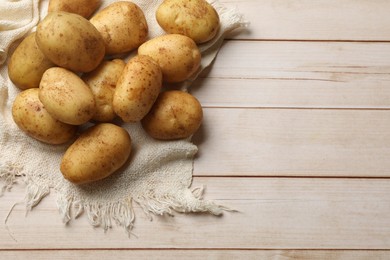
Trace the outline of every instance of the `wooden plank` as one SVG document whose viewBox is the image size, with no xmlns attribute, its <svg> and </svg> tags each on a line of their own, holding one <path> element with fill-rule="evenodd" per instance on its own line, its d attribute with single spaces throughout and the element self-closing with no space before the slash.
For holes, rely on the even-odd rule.
<svg viewBox="0 0 390 260">
<path fill-rule="evenodd" d="M 205 107 L 277 107 L 354 108 L 390 108 L 390 43 L 331 43 L 309 42 L 248 42 L 226 41 L 211 69 L 195 82 L 191 89 L 192 94 L 196 95 Z"/>
<path fill-rule="evenodd" d="M 274 176 L 315 176 L 390 177 L 390 110 L 369 110 L 285 109 L 239 109 L 209 108 L 204 110 L 204 124 L 192 140 L 198 145 L 199 151 L 195 160 L 194 175 L 207 175 Z"/>
<path fill-rule="evenodd" d="M 354 108 L 363 109 L 390 109 L 390 89 L 388 81 L 379 79 L 365 80 L 360 81 L 356 79 L 352 82 L 331 82 L 300 79 L 236 79 L 214 78 L 204 78 L 198 80 L 194 86 L 190 91 L 199 99 L 203 107 L 257 108 L 335 108 L 350 109 Z"/>
<path fill-rule="evenodd" d="M 129 240 L 122 229 L 115 227 L 106 233 L 87 224 L 85 216 L 66 226 L 61 223 L 52 194 L 46 198 L 25 218 L 23 206 L 16 206 L 8 219 L 8 231 L 4 225 L 0 225 L 0 249 L 105 249 L 112 248 L 117 250 L 124 249 L 227 249 L 371 249 L 386 250 L 390 249 L 390 179 L 274 178 L 209 178 L 194 178 L 194 187 L 204 184 L 207 188 L 205 197 L 241 211 L 237 213 L 226 213 L 221 217 L 216 217 L 205 214 L 185 215 L 179 214 L 174 217 L 157 217 L 151 222 L 142 214 L 140 208 L 136 209 L 137 217 L 133 235 Z M 0 218 L 4 219 L 13 201 L 9 199 L 0 204 Z M 16 202 L 23 197 L 22 188 L 18 187 L 14 190 L 18 195 L 12 195 Z M 5 197 L 12 196 L 8 192 Z"/>
<path fill-rule="evenodd" d="M 19 251 L 0 251 L 1 256 L 5 259 L 12 260 L 24 260 L 28 258 L 32 259 L 51 260 L 54 258 L 59 259 L 67 259 L 71 260 L 78 259 L 125 259 L 133 258 L 142 259 L 182 259 L 184 260 L 199 259 L 267 259 L 271 260 L 284 259 L 317 260 L 332 259 L 358 260 L 374 259 L 377 260 L 385 260 L 389 259 L 389 251 L 384 250 L 366 251 L 340 250 L 136 250 L 132 249 L 130 250 L 59 250 Z"/>
<path fill-rule="evenodd" d="M 277 39 L 300 40 L 343 40 L 366 41 L 390 41 L 390 18 L 387 11 L 390 10 L 390 2 L 381 0 L 345 0 L 341 1 L 335 0 L 271 0 L 221 0 L 225 5 L 236 7 L 250 23 L 247 31 L 241 31 L 234 34 L 234 39 Z"/>
</svg>

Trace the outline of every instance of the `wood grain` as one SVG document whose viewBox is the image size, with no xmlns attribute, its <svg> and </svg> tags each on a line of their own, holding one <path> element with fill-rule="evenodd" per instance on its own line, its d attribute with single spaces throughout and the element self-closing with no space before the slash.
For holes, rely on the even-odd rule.
<svg viewBox="0 0 390 260">
<path fill-rule="evenodd" d="M 87 259 L 139 259 L 181 259 L 185 260 L 198 259 L 214 259 L 218 260 L 233 259 L 267 259 L 271 260 L 288 259 L 313 260 L 335 259 L 356 260 L 364 260 L 368 259 L 385 260 L 389 258 L 389 251 L 383 250 L 368 251 L 350 250 L 133 250 L 89 250 L 63 250 L 5 251 L 1 251 L 1 256 L 10 260 L 24 260 L 28 258 L 46 260 L 52 260 L 54 256 L 57 259 L 71 260 L 78 259 L 82 260 Z"/>
<path fill-rule="evenodd" d="M 332 43 L 310 42 L 245 42 L 245 49 L 242 42 L 228 41 L 222 48 L 218 57 L 208 72 L 195 82 L 191 89 L 191 93 L 198 97 L 204 107 L 289 107 L 312 108 L 390 108 L 390 43 Z"/>
<path fill-rule="evenodd" d="M 341 1 L 335 0 L 318 0 L 314 1 L 310 0 L 220 0 L 228 6 L 236 7 L 250 23 L 248 29 L 237 32 L 232 36 L 236 39 L 285 40 L 317 40 L 356 41 L 390 41 L 390 18 L 387 11 L 390 10 L 390 2 L 385 0 L 345 0 Z"/>
<path fill-rule="evenodd" d="M 25 219 L 23 206 L 16 206 L 7 224 L 8 230 L 4 226 L 0 226 L 0 249 L 80 249 L 84 248 L 115 249 L 145 248 L 152 249 L 226 249 L 378 249 L 390 249 L 390 241 L 388 237 L 390 230 L 390 219 L 388 215 L 390 208 L 390 179 L 332 179 L 308 178 L 207 178 L 195 178 L 193 186 L 206 185 L 206 198 L 241 211 L 236 213 L 226 213 L 221 217 L 200 214 L 189 216 L 178 214 L 174 217 L 155 217 L 151 223 L 137 207 L 136 226 L 133 230 L 134 234 L 129 240 L 121 228 L 115 227 L 106 233 L 101 229 L 95 229 L 86 223 L 85 216 L 67 226 L 61 223 L 53 197 L 44 199 Z M 8 201 L 0 205 L 0 218 L 3 220 L 13 202 L 24 196 L 22 190 L 19 186 L 13 193 L 7 193 Z"/>
<path fill-rule="evenodd" d="M 198 145 L 199 151 L 195 162 L 194 175 L 218 175 L 225 176 L 230 175 L 249 176 L 315 176 L 340 177 L 344 176 L 357 177 L 390 177 L 390 137 L 389 133 L 390 125 L 390 110 L 384 110 L 282 109 L 245 109 L 209 108 L 204 110 L 204 121 L 203 126 L 194 137 L 194 142 Z"/>
</svg>

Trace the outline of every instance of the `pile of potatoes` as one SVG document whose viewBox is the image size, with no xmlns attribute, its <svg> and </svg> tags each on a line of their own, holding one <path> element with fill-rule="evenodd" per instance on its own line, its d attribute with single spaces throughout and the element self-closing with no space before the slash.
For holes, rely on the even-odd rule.
<svg viewBox="0 0 390 260">
<path fill-rule="evenodd" d="M 131 135 L 117 122 L 140 122 L 145 131 L 153 138 L 161 140 L 170 140 L 186 138 L 195 133 L 201 125 L 203 114 L 201 105 L 197 99 L 187 92 L 171 89 L 169 85 L 185 81 L 200 69 L 201 54 L 197 45 L 214 38 L 219 28 L 219 17 L 213 7 L 204 0 L 164 0 L 156 11 L 156 19 L 167 34 L 152 39 L 148 39 L 148 24 L 141 8 L 130 1 L 120 1 L 110 4 L 93 15 L 101 4 L 99 0 L 49 0 L 48 15 L 38 24 L 36 31 L 27 36 L 20 44 L 9 59 L 8 68 L 9 78 L 21 91 L 15 99 L 12 108 L 12 116 L 17 126 L 28 135 L 42 142 L 55 145 L 73 142 L 66 151 L 61 161 L 60 170 L 66 179 L 76 184 L 81 184 L 100 180 L 112 174 L 125 164 L 131 153 Z M 123 58 L 134 52 L 133 58 L 127 61 Z M 79 131 L 87 126 L 87 130 Z"/>
</svg>

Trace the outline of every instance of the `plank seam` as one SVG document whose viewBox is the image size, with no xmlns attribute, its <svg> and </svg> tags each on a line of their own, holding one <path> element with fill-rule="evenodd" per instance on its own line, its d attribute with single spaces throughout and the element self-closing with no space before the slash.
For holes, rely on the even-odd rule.
<svg viewBox="0 0 390 260">
<path fill-rule="evenodd" d="M 390 43 L 390 40 L 356 40 L 336 39 L 286 39 L 277 39 L 273 38 L 267 39 L 255 39 L 245 38 L 239 39 L 229 38 L 225 38 L 225 41 L 233 41 L 254 42 L 301 42 L 326 43 L 330 42 L 331 44 L 332 42 L 339 43 Z"/>
<path fill-rule="evenodd" d="M 216 106 L 208 105 L 204 105 L 201 107 L 208 109 L 253 109 L 274 110 L 360 110 L 373 111 L 371 110 L 378 111 L 386 111 L 390 110 L 390 107 L 309 107 L 311 106 L 305 107 L 293 107 L 285 106 L 287 107 L 277 106 L 233 106 L 229 107 L 225 106 L 220 106 L 214 105 Z"/>
<path fill-rule="evenodd" d="M 390 252 L 390 249 L 347 249 L 339 248 L 335 249 L 319 248 L 262 248 L 34 248 L 30 249 L 26 248 L 22 248 L 18 249 L 0 249 L 0 252 L 5 251 L 13 252 L 22 251 L 136 251 L 134 250 L 143 251 L 215 251 L 261 251 L 275 251 L 279 250 L 288 251 L 321 251 L 383 251 Z"/>
<path fill-rule="evenodd" d="M 284 175 L 231 175 L 204 175 L 194 174 L 193 177 L 196 178 L 261 178 L 268 179 L 281 178 L 290 179 L 288 178 L 295 179 L 360 179 L 365 180 L 363 179 L 378 180 L 390 180 L 390 176 L 314 176 L 304 175 L 300 176 L 294 175 L 296 176 Z"/>
</svg>

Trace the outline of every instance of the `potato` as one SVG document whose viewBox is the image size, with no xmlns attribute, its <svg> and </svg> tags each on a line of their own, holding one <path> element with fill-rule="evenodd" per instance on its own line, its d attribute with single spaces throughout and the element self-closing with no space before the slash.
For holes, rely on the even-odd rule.
<svg viewBox="0 0 390 260">
<path fill-rule="evenodd" d="M 116 114 L 126 122 L 134 122 L 139 121 L 148 113 L 159 94 L 162 84 L 162 73 L 160 68 L 157 63 L 147 56 L 136 56 L 127 63 L 125 68 L 117 83 L 113 99 L 113 107 Z"/>
<path fill-rule="evenodd" d="M 8 68 L 8 73 L 9 77 L 14 84 L 19 88 L 23 90 L 31 88 L 38 88 L 41 78 L 45 70 L 51 67 L 56 66 L 49 60 L 45 56 L 38 47 L 35 40 L 35 32 L 26 37 L 18 46 L 15 50 L 11 57 L 9 61 Z"/>
<path fill-rule="evenodd" d="M 90 19 L 90 21 L 102 35 L 105 43 L 107 54 L 117 54 L 131 51 L 135 49 L 144 42 L 146 41 L 148 34 L 148 26 L 143 12 L 135 3 L 122 1 L 120 2 L 116 2 L 109 5 L 100 11 Z"/>
<path fill-rule="evenodd" d="M 108 177 L 125 164 L 129 157 L 131 152 L 131 138 L 127 131 L 123 128 L 110 123 L 102 123 L 91 127 L 81 134 L 77 140 L 68 148 L 63 157 L 61 162 L 60 169 L 65 179 L 66 179 L 75 184 L 82 184 L 99 180 Z"/>
<path fill-rule="evenodd" d="M 84 18 L 88 18 L 99 6 L 102 2 L 99 0 L 50 0 L 48 6 L 48 12 L 61 11 L 63 11 L 77 14 L 83 16 Z"/>
<path fill-rule="evenodd" d="M 39 98 L 51 116 L 65 123 L 75 125 L 80 125 L 90 120 L 93 116 L 96 110 L 94 97 L 90 89 L 78 75 L 66 69 L 58 67 L 54 67 L 47 70 L 43 75 L 39 88 Z"/>
<path fill-rule="evenodd" d="M 164 0 L 158 8 L 156 12 L 156 19 L 160 26 L 168 33 L 181 34 L 185 35 L 193 39 L 197 43 L 203 43 L 212 39 L 218 31 L 219 27 L 219 16 L 215 9 L 206 0 Z"/>
<path fill-rule="evenodd" d="M 117 82 L 126 64 L 123 60 L 119 59 L 115 59 L 111 61 L 104 61 L 93 71 L 85 74 L 81 77 L 84 81 L 90 88 L 94 96 L 96 107 L 96 111 L 92 119 L 99 122 L 108 122 L 113 120 L 116 116 L 116 115 L 113 109 L 113 97 L 115 90 Z"/>
<path fill-rule="evenodd" d="M 93 25 L 87 20 L 81 16 L 76 14 L 58 11 L 60 12 L 52 12 L 47 15 L 42 22 L 38 24 L 36 32 L 36 42 L 40 49 L 45 55 L 49 59 L 58 66 L 77 72 L 89 72 L 96 68 L 101 62 L 105 54 L 105 48 L 103 38 Z"/>
<path fill-rule="evenodd" d="M 163 73 L 163 80 L 166 82 L 180 82 L 187 79 L 197 71 L 200 66 L 201 54 L 195 42 L 190 38 L 186 36 L 178 34 L 169 34 L 154 38 L 142 44 L 138 49 L 138 54 L 150 56 L 152 58 L 160 65 Z"/>
<path fill-rule="evenodd" d="M 78 126 L 69 125 L 54 119 L 47 111 L 44 106 L 40 101 L 38 96 L 39 90 L 38 88 L 30 88 L 19 93 L 15 99 L 12 108 L 12 114 L 14 121 L 18 127 L 28 135 L 42 142 L 50 144 L 61 144 L 65 143 L 74 137 Z"/>
<path fill-rule="evenodd" d="M 169 90 L 161 93 L 149 113 L 145 116 L 141 122 L 144 129 L 148 134 L 154 138 L 164 140 L 169 140 L 185 138 L 189 137 L 197 131 L 201 124 L 203 117 L 203 113 L 202 108 L 198 100 L 192 95 L 186 92 L 175 90 Z"/>
</svg>

